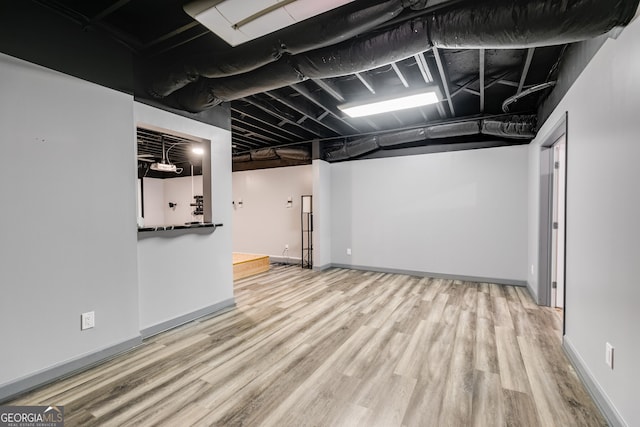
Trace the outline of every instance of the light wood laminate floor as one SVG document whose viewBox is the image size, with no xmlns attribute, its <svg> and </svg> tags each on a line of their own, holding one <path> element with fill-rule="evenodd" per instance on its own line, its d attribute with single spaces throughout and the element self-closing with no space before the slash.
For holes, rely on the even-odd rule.
<svg viewBox="0 0 640 427">
<path fill-rule="evenodd" d="M 291 267 L 277 267 L 266 273 L 235 282 L 237 307 L 221 315 L 196 321 L 147 340 L 143 346 L 100 366 L 32 392 L 11 404 L 64 404 L 67 426 L 113 425 L 328 426 L 601 426 L 606 424 L 570 366 L 561 348 L 561 321 L 552 309 L 536 306 L 524 288 L 339 269 L 317 272 Z"/>
</svg>

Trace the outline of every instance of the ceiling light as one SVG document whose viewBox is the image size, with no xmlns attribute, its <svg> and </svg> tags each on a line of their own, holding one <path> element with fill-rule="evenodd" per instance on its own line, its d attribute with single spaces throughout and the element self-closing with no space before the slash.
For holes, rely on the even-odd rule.
<svg viewBox="0 0 640 427">
<path fill-rule="evenodd" d="M 392 98 L 372 100 L 366 103 L 352 103 L 338 106 L 339 109 L 351 117 L 359 117 L 395 111 L 428 105 L 437 103 L 441 100 L 438 92 L 435 88 L 431 88 L 430 90 Z"/>
<path fill-rule="evenodd" d="M 204 149 L 201 147 L 193 147 L 192 150 L 193 153 L 199 155 L 203 155 L 204 153 Z"/>
<path fill-rule="evenodd" d="M 183 7 L 188 14 L 232 46 L 236 46 L 323 13 L 349 3 L 355 0 L 263 0 L 257 1 L 235 0 L 194 0 Z"/>
</svg>

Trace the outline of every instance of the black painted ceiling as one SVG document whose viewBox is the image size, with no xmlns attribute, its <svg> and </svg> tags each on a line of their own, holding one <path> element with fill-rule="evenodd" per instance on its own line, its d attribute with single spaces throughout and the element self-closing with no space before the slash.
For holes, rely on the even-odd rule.
<svg viewBox="0 0 640 427">
<path fill-rule="evenodd" d="M 271 147 L 302 148 L 310 154 L 312 141 L 322 141 L 321 150 L 331 151 L 360 136 L 472 118 L 492 117 L 504 114 L 503 104 L 507 99 L 538 85 L 553 81 L 566 44 L 515 49 L 456 49 L 430 48 L 402 60 L 358 73 L 323 79 L 312 79 L 230 101 L 233 154 L 239 160 L 248 153 Z M 38 6 L 51 10 L 70 19 L 86 30 L 102 32 L 128 48 L 133 54 L 135 61 L 136 98 L 150 97 L 145 91 L 154 72 L 172 64 L 179 64 L 195 55 L 224 56 L 234 53 L 232 48 L 182 10 L 185 0 L 33 0 Z M 374 94 L 385 94 L 420 88 L 430 84 L 438 85 L 445 99 L 440 104 L 358 119 L 347 118 L 336 106 Z M 551 89 L 544 89 L 523 97 L 509 106 L 509 113 L 535 114 L 538 105 Z M 469 2 L 450 0 L 433 2 L 434 6 L 422 11 L 405 10 L 393 20 L 399 22 Z M 504 138 L 480 136 L 458 139 L 467 148 L 495 144 L 522 143 L 522 139 L 513 141 Z M 307 158 L 283 160 L 273 152 L 251 166 L 233 165 L 237 169 L 309 162 Z M 364 6 L 381 2 L 374 0 L 356 0 L 355 4 Z"/>
</svg>

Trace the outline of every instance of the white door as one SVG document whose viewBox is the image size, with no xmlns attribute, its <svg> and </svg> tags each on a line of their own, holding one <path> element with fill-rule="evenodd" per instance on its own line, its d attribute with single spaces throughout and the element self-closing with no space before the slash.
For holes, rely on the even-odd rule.
<svg viewBox="0 0 640 427">
<path fill-rule="evenodd" d="M 565 251 L 565 204 L 566 196 L 565 192 L 566 188 L 566 141 L 564 135 L 553 144 L 553 159 L 554 163 L 553 178 L 553 219 L 552 224 L 553 228 L 552 233 L 552 283 L 551 302 L 552 307 L 564 308 L 564 279 L 565 275 L 564 271 Z"/>
</svg>

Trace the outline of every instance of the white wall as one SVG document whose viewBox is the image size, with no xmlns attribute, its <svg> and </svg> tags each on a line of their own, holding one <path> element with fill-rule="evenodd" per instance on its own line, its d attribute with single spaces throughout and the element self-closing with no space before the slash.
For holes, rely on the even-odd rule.
<svg viewBox="0 0 640 427">
<path fill-rule="evenodd" d="M 0 171 L 0 193 L 2 200 L 0 227 L 0 263 L 2 294 L 0 298 L 0 387 L 47 369 L 132 339 L 139 335 L 136 259 L 136 191 L 135 132 L 132 120 L 133 97 L 0 54 L 0 139 L 3 155 Z M 96 328 L 80 332 L 80 313 L 95 310 Z"/>
<path fill-rule="evenodd" d="M 143 178 L 144 188 L 143 192 L 144 206 L 144 220 L 145 226 L 178 225 L 183 225 L 188 222 L 197 221 L 202 221 L 203 215 L 193 215 L 194 208 L 190 204 L 196 202 L 192 195 L 203 195 L 203 179 L 201 175 L 192 177 L 179 177 L 163 179 L 155 178 Z M 169 207 L 169 202 L 176 203 L 173 208 Z"/>
<path fill-rule="evenodd" d="M 237 172 L 233 172 L 233 199 L 235 203 L 233 214 L 233 251 L 238 252 L 262 254 L 282 258 L 285 245 L 289 245 L 288 254 L 290 258 L 299 260 L 301 255 L 301 196 L 311 194 L 313 190 L 311 165 L 298 166 Z M 292 198 L 292 207 L 287 207 L 288 197 Z M 241 198 L 243 202 L 241 209 L 238 203 Z"/>
<path fill-rule="evenodd" d="M 192 177 L 181 177 L 166 179 L 164 180 L 164 200 L 165 218 L 166 224 L 181 225 L 187 222 L 196 221 L 202 221 L 202 215 L 197 216 L 191 215 L 196 208 L 189 205 L 195 202 L 193 195 L 203 195 L 203 180 L 201 175 Z M 169 201 L 178 204 L 173 208 L 169 207 Z"/>
<path fill-rule="evenodd" d="M 161 226 L 166 224 L 165 217 L 165 213 L 164 180 L 151 178 L 143 178 L 143 185 L 142 195 L 144 206 L 144 225 L 149 227 L 152 226 Z"/>
<path fill-rule="evenodd" d="M 527 244 L 527 146 L 513 146 L 507 147 L 338 163 L 331 165 L 331 225 L 332 263 L 337 264 L 494 279 L 516 282 L 526 281 Z M 352 248 L 352 256 L 346 254 L 347 248 Z"/>
<path fill-rule="evenodd" d="M 314 225 L 313 242 L 313 266 L 320 269 L 331 266 L 332 257 L 331 248 L 331 165 L 325 161 L 319 160 L 314 160 L 312 165 L 313 189 L 313 221 Z"/>
<path fill-rule="evenodd" d="M 142 104 L 134 103 L 135 122 L 164 128 L 211 140 L 211 158 L 212 212 L 214 222 L 225 224 L 213 233 L 168 234 L 162 233 L 158 235 L 140 233 L 138 241 L 138 258 L 140 301 L 140 323 L 142 331 L 179 317 L 223 303 L 229 303 L 233 297 L 232 262 L 231 161 L 231 132 Z"/>
<path fill-rule="evenodd" d="M 537 206 L 539 165 L 538 160 L 540 145 L 564 113 L 568 111 L 567 166 L 566 331 L 565 342 L 579 357 L 591 380 L 629 426 L 640 425 L 637 385 L 640 381 L 640 337 L 637 328 L 640 323 L 640 287 L 638 283 L 640 272 L 640 194 L 637 187 L 640 180 L 640 121 L 638 117 L 640 110 L 640 22 L 636 21 L 624 30 L 617 40 L 609 39 L 576 81 L 560 104 L 541 129 L 536 140 L 530 145 L 530 205 Z M 531 208 L 529 220 L 529 264 L 538 265 L 538 211 Z M 615 370 L 609 369 L 605 363 L 605 344 L 608 340 L 615 348 Z M 530 277 L 532 287 L 537 287 L 537 277 Z"/>
</svg>

